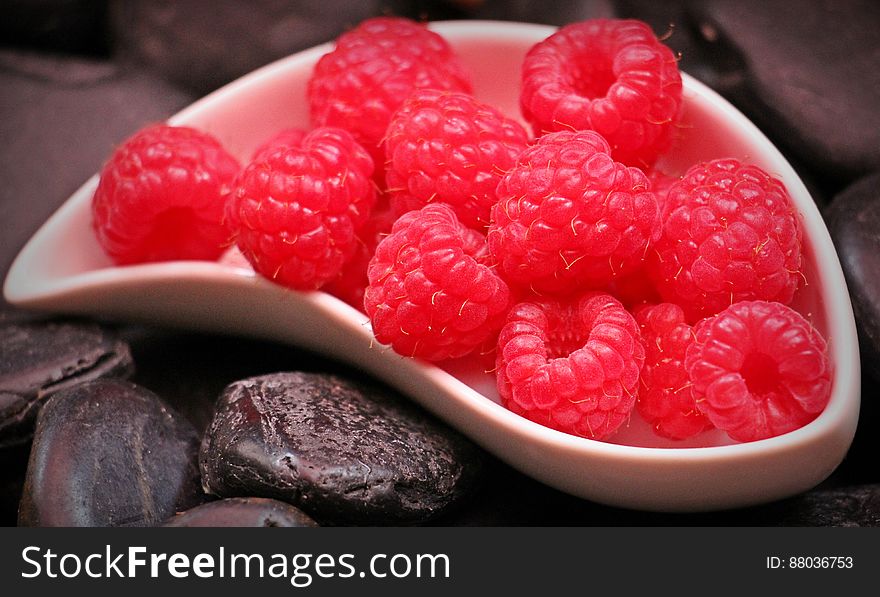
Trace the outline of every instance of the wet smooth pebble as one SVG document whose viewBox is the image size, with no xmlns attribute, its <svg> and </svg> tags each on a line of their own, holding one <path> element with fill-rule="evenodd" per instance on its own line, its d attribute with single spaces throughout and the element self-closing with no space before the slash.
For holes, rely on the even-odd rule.
<svg viewBox="0 0 880 597">
<path fill-rule="evenodd" d="M 296 505 L 323 524 L 398 524 L 423 522 L 439 514 L 465 495 L 484 456 L 472 443 L 387 389 L 327 374 L 291 372 L 249 378 L 230 385 L 221 396 L 213 421 L 203 441 L 200 458 L 204 491 L 221 496 L 254 495 L 277 498 Z"/>
<path fill-rule="evenodd" d="M 17 525 L 17 518 L 18 508 L 23 489 L 30 449 L 30 444 L 25 443 L 17 446 L 0 448 L 0 527 L 8 527 Z"/>
<path fill-rule="evenodd" d="M 264 0 L 254 3 L 243 3 L 236 0 L 216 0 L 210 3 L 199 0 L 181 0 L 171 3 L 158 3 L 152 0 L 129 0 L 113 3 L 109 16 L 116 53 L 124 59 L 144 67 L 198 94 L 204 94 L 250 71 L 289 54 L 331 40 L 363 19 L 380 14 L 382 6 L 375 0 L 352 2 L 345 0 L 324 0 L 320 2 L 291 2 L 287 0 Z"/>
<path fill-rule="evenodd" d="M 876 49 L 880 46 L 880 6 L 875 0 L 841 0 L 826 3 L 768 2 L 764 0 L 707 0 L 688 3 L 692 21 L 702 36 L 707 60 L 733 62 L 729 75 L 736 73 L 743 89 L 732 90 L 739 98 L 740 107 L 774 140 L 815 170 L 837 179 L 846 180 L 880 167 L 880 58 Z"/>
<path fill-rule="evenodd" d="M 858 330 L 862 365 L 875 379 L 880 380 L 880 204 L 880 171 L 858 181 L 836 196 L 829 208 L 825 210 L 824 216 L 845 274 Z"/>
<path fill-rule="evenodd" d="M 79 53 L 93 55 L 106 53 L 107 49 L 107 37 L 105 27 L 106 0 L 7 0 L 3 5 L 3 18 L 0 22 L 0 38 L 5 46 L 18 46 L 56 53 Z"/>
<path fill-rule="evenodd" d="M 128 345 L 106 330 L 96 325 L 86 323 L 22 321 L 0 324 L 0 448 L 26 442 L 32 435 L 35 418 L 41 406 L 53 393 L 83 382 L 105 377 L 127 377 L 133 372 L 133 363 Z"/>
<path fill-rule="evenodd" d="M 108 379 L 85 383 L 56 394 L 48 400 L 38 417 L 19 514 L 19 525 L 27 526 L 154 526 L 162 523 L 175 513 L 201 503 L 205 499 L 200 490 L 197 459 L 199 439 L 191 424 L 175 413 L 150 391 L 127 381 Z"/>
<path fill-rule="evenodd" d="M 228 498 L 206 503 L 175 515 L 162 526 L 170 527 L 314 527 L 318 524 L 302 511 L 287 503 L 267 498 Z"/>
</svg>

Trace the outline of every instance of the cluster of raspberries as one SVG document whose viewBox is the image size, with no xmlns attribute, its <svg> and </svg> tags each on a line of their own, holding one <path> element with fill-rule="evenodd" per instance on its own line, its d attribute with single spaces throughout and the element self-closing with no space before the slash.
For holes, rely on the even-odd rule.
<svg viewBox="0 0 880 597">
<path fill-rule="evenodd" d="M 727 158 L 696 164 L 679 177 L 666 176 L 653 163 L 673 146 L 682 108 L 682 82 L 675 57 L 644 22 L 598 19 L 568 25 L 533 47 L 523 61 L 520 106 L 532 130 L 473 97 L 469 77 L 449 43 L 420 23 L 391 17 L 371 19 L 341 36 L 315 67 L 307 89 L 312 129 L 279 131 L 242 166 L 209 135 L 186 127 L 150 126 L 119 147 L 103 169 L 93 202 L 94 228 L 104 249 L 119 264 L 170 259 L 215 259 L 233 243 L 260 275 L 295 290 L 326 290 L 367 313 L 377 340 L 405 356 L 431 361 L 494 355 L 499 395 L 508 409 L 549 427 L 588 438 L 606 439 L 628 421 L 634 408 L 664 437 L 683 440 L 715 426 L 742 442 L 786 433 L 815 419 L 830 397 L 831 371 L 825 342 L 805 318 L 789 307 L 802 278 L 802 233 L 799 217 L 782 183 L 758 167 Z"/>
</svg>

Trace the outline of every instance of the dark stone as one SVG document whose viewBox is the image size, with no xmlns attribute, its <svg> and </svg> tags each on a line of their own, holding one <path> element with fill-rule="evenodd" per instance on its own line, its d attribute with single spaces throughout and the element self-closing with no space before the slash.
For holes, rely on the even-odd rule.
<svg viewBox="0 0 880 597">
<path fill-rule="evenodd" d="M 194 506 L 202 501 L 199 486 L 197 456 L 199 439 L 192 426 L 169 408 L 152 392 L 128 382 L 119 380 L 97 380 L 57 393 L 44 406 L 38 418 L 19 515 L 19 524 L 23 526 L 153 526 L 161 523 L 177 512 Z"/>
<path fill-rule="evenodd" d="M 106 31 L 107 0 L 3 0 L 3 17 L 0 21 L 0 45 L 14 47 L 26 47 L 46 51 L 93 54 L 106 54 L 109 46 Z"/>
<path fill-rule="evenodd" d="M 238 381 L 227 388 L 220 399 L 214 421 L 203 441 L 200 460 L 204 490 L 220 496 L 253 495 L 276 498 L 295 504 L 323 524 L 390 524 L 422 522 L 440 513 L 464 495 L 483 455 L 469 442 L 386 389 L 350 381 L 336 376 L 304 373 L 279 373 Z"/>
<path fill-rule="evenodd" d="M 876 461 L 880 443 L 880 403 L 871 399 L 880 392 L 880 273 L 880 171 L 856 181 L 836 196 L 831 204 L 823 213 L 844 272 L 857 326 L 862 370 L 862 397 L 858 426 L 852 445 L 836 473 L 841 482 L 853 485 L 863 485 L 880 481 Z"/>
<path fill-rule="evenodd" d="M 16 526 L 18 508 L 23 489 L 30 449 L 30 443 L 0 449 L 0 527 Z"/>
<path fill-rule="evenodd" d="M 876 378 L 880 381 L 880 171 L 860 180 L 835 197 L 831 205 L 825 212 L 825 219 L 844 271 L 858 329 L 862 365 Z"/>
<path fill-rule="evenodd" d="M 831 3 L 814 3 L 712 0 L 689 3 L 693 25 L 700 35 L 707 61 L 724 63 L 729 74 L 726 92 L 734 94 L 734 100 L 771 138 L 812 167 L 833 178 L 846 180 L 880 166 L 880 65 L 880 4 L 872 0 L 843 0 Z"/>
<path fill-rule="evenodd" d="M 381 13 L 380 2 L 372 0 L 357 2 L 345 0 L 312 0 L 292 3 L 287 0 L 258 0 L 250 3 L 237 0 L 188 0 L 158 2 L 154 0 L 117 0 L 111 3 L 110 17 L 117 54 L 122 58 L 153 70 L 165 78 L 200 94 L 210 91 L 254 69 L 292 53 L 331 40 L 364 19 Z"/>
<path fill-rule="evenodd" d="M 128 345 L 103 328 L 93 324 L 66 322 L 23 322 L 19 323 L 0 323 L 0 447 L 26 442 L 32 435 L 35 418 L 41 406 L 53 393 L 83 382 L 104 377 L 126 377 L 132 373 L 133 364 Z"/>
<path fill-rule="evenodd" d="M 539 3 L 529 0 L 431 0 L 416 2 L 403 0 L 391 4 L 398 7 L 397 13 L 416 18 L 425 18 L 429 20 L 454 19 L 467 19 L 500 20 L 547 24 L 560 26 L 573 22 L 593 18 L 609 18 L 614 16 L 614 10 L 610 0 L 580 0 L 576 2 L 569 0 L 545 0 Z"/>
<path fill-rule="evenodd" d="M 228 498 L 204 504 L 178 514 L 167 521 L 163 526 L 172 527 L 314 527 L 318 524 L 303 512 L 287 503 L 267 498 Z"/>
<path fill-rule="evenodd" d="M 0 237 L 0 270 L 4 275 L 21 246 L 65 199 L 100 168 L 116 144 L 147 123 L 164 119 L 192 101 L 193 97 L 158 79 L 140 72 L 119 70 L 115 64 L 108 61 L 51 57 L 21 52 L 0 51 L 0 159 L 0 219 L 3 223 L 3 233 Z"/>
<path fill-rule="evenodd" d="M 0 51 L 0 71 L 46 83 L 52 83 L 64 87 L 76 87 L 87 86 L 108 81 L 118 75 L 118 67 L 111 61 L 82 57 L 71 57 L 60 54 L 51 54 L 23 51 Z"/>
<path fill-rule="evenodd" d="M 240 379 L 282 370 L 294 363 L 299 370 L 326 371 L 358 377 L 357 372 L 325 357 L 287 344 L 251 338 L 196 333 L 153 326 L 126 326 L 120 330 L 120 336 L 128 343 L 137 366 L 132 381 L 152 390 L 192 423 L 201 436 L 212 420 L 216 401 L 226 386 Z"/>
<path fill-rule="evenodd" d="M 840 486 L 873 484 L 880 482 L 880 468 L 877 464 L 877 456 L 880 450 L 880 402 L 875 397 L 880 395 L 880 379 L 873 377 L 870 370 L 863 365 L 861 383 L 861 400 L 858 423 L 854 439 L 843 461 L 833 474 L 832 479 Z"/>
<path fill-rule="evenodd" d="M 880 485 L 866 485 L 814 491 L 802 495 L 790 501 L 780 522 L 784 526 L 835 527 L 880 527 Z"/>
<path fill-rule="evenodd" d="M 688 7 L 694 3 L 684 0 L 674 0 L 663 2 L 652 0 L 615 0 L 613 4 L 618 17 L 639 19 L 647 22 L 679 58 L 680 69 L 719 92 L 743 110 L 755 105 L 754 93 L 746 89 L 748 72 L 744 57 L 739 50 L 723 38 L 717 39 L 718 31 L 701 28 L 701 17 L 692 15 Z M 817 175 L 785 146 L 784 139 L 775 139 L 778 146 L 804 183 L 816 203 L 820 206 L 826 204 L 826 197 L 836 191 L 840 185 L 833 181 L 829 183 Z M 767 132 L 772 137 L 773 128 Z M 756 115 L 749 114 L 754 120 Z"/>
</svg>

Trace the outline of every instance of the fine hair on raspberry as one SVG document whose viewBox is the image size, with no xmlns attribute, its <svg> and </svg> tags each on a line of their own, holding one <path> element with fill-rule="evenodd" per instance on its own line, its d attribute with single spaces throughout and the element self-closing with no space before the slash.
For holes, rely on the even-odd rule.
<svg viewBox="0 0 880 597">
<path fill-rule="evenodd" d="M 389 235 L 380 242 L 368 268 L 369 285 L 365 293 L 364 305 L 376 338 L 402 355 L 437 361 L 469 355 L 494 337 L 503 322 L 510 300 L 509 288 L 488 265 L 485 236 L 460 224 L 451 207 L 442 203 L 432 203 L 420 209 L 406 213 L 396 221 Z"/>
<path fill-rule="evenodd" d="M 769 438 L 798 429 L 815 419 L 824 409 L 830 399 L 832 379 L 832 368 L 825 339 L 801 314 L 781 303 L 765 301 L 744 301 L 733 304 L 718 314 L 702 321 L 695 328 L 695 339 L 687 349 L 685 362 L 696 403 L 716 427 L 725 431 L 733 439 L 746 442 Z"/>
<path fill-rule="evenodd" d="M 492 220 L 488 235 L 490 249 L 499 265 L 499 271 L 511 285 L 542 294 L 560 296 L 586 289 L 604 289 L 617 277 L 636 270 L 642 265 L 652 243 L 658 237 L 660 216 L 657 200 L 644 173 L 639 169 L 614 161 L 609 154 L 609 146 L 601 136 L 591 131 L 561 131 L 545 135 L 522 153 L 516 163 L 502 178 L 497 189 L 498 201 L 492 209 Z"/>
<path fill-rule="evenodd" d="M 308 133 L 306 130 L 296 127 L 289 127 L 278 131 L 266 140 L 252 152 L 251 162 L 258 161 L 266 158 L 271 153 L 276 150 L 291 147 L 301 147 L 303 140 Z"/>
<path fill-rule="evenodd" d="M 489 224 L 490 210 L 496 201 L 496 188 L 501 177 L 516 161 L 529 142 L 528 134 L 518 122 L 506 117 L 493 107 L 477 100 L 472 95 L 434 90 L 418 90 L 411 95 L 393 117 L 384 140 L 386 156 L 386 180 L 391 203 L 398 215 L 435 201 L 447 203 L 454 209 L 459 220 L 467 226 L 485 231 Z"/>
<path fill-rule="evenodd" d="M 642 21 L 621 19 L 593 19 L 564 26 L 529 50 L 522 67 L 522 90 L 520 100 L 523 114 L 533 125 L 536 134 L 560 130 L 594 130 L 608 139 L 614 159 L 643 168 L 651 164 L 672 145 L 682 109 L 682 82 L 676 59 L 671 50 L 658 39 L 648 25 Z"/>
<path fill-rule="evenodd" d="M 156 124 L 143 128 L 119 145 L 102 168 L 98 185 L 92 199 L 92 223 L 99 243 L 116 264 L 124 264 L 187 259 L 212 260 L 218 258 L 228 244 L 230 233 L 223 221 L 224 206 L 240 168 L 238 163 L 212 135 L 189 127 Z"/>
<path fill-rule="evenodd" d="M 376 190 L 372 180 L 373 162 L 370 156 L 347 131 L 332 127 L 320 127 L 306 135 L 299 146 L 283 145 L 260 156 L 241 173 L 227 209 L 228 220 L 235 233 L 235 241 L 244 256 L 258 273 L 279 284 L 298 290 L 315 290 L 337 277 L 345 264 L 354 254 L 358 243 L 357 234 L 367 221 L 376 200 Z"/>
<path fill-rule="evenodd" d="M 804 276 L 802 272 L 802 226 L 800 217 L 783 183 L 759 167 L 730 157 L 696 164 L 669 188 L 665 201 L 662 232 L 648 258 L 648 271 L 664 301 L 679 304 L 691 322 L 713 315 L 733 303 L 745 300 L 764 300 L 790 303 Z"/>
<path fill-rule="evenodd" d="M 307 92 L 311 121 L 314 126 L 334 126 L 347 129 L 371 154 L 379 167 L 385 160 L 380 144 L 393 114 L 415 89 L 432 88 L 470 93 L 472 88 L 469 76 L 448 42 L 424 24 L 400 17 L 376 17 L 364 21 L 337 39 L 334 49 L 319 59 L 308 82 Z M 380 166 L 376 174 L 385 172 Z"/>
<path fill-rule="evenodd" d="M 497 384 L 502 403 L 512 411 L 540 424 L 568 433 L 593 439 L 607 439 L 628 420 L 637 398 L 640 374 L 645 354 L 638 326 L 631 314 L 612 296 L 598 292 L 590 292 L 564 300 L 538 299 L 522 301 L 512 308 L 498 337 L 497 362 Z"/>
<path fill-rule="evenodd" d="M 683 310 L 677 305 L 663 303 L 655 305 L 643 305 L 633 313 L 640 326 L 645 349 L 645 363 L 641 375 L 641 384 L 637 406 L 638 412 L 652 427 L 658 435 L 675 440 L 683 440 L 696 435 L 712 426 L 709 420 L 698 408 L 691 389 L 691 383 L 684 362 L 687 349 L 694 340 L 693 328 L 686 322 Z"/>
<path fill-rule="evenodd" d="M 381 195 L 368 220 L 358 232 L 357 237 L 357 246 L 351 259 L 345 264 L 337 277 L 327 283 L 322 290 L 342 300 L 351 306 L 363 312 L 365 290 L 369 283 L 367 276 L 368 265 L 374 254 L 379 243 L 390 231 L 395 220 L 387 200 L 383 201 Z"/>
</svg>

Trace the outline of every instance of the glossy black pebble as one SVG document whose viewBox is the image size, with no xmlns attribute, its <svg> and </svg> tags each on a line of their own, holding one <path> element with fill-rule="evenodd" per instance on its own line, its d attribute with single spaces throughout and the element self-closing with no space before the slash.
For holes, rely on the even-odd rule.
<svg viewBox="0 0 880 597">
<path fill-rule="evenodd" d="M 397 524 L 427 521 L 464 495 L 483 454 L 469 442 L 388 390 L 328 375 L 295 372 L 274 374 L 241 380 L 227 387 L 219 400 L 215 417 L 203 441 L 200 458 L 204 491 L 222 496 L 260 495 L 293 503 L 324 524 Z"/>
<path fill-rule="evenodd" d="M 728 72 L 728 77 L 743 83 L 735 100 L 769 136 L 796 156 L 816 173 L 822 172 L 845 181 L 880 167 L 880 62 L 880 5 L 874 0 L 842 0 L 806 3 L 759 0 L 703 0 L 686 3 L 692 19 L 705 41 L 706 59 L 711 62 L 737 61 L 742 69 Z"/>
<path fill-rule="evenodd" d="M 56 394 L 48 400 L 38 417 L 19 514 L 19 524 L 25 526 L 152 526 L 160 524 L 175 513 L 195 506 L 204 499 L 199 489 L 197 456 L 199 440 L 191 424 L 175 413 L 150 391 L 125 381 L 108 379 L 89 382 Z"/>
<path fill-rule="evenodd" d="M 381 4 L 375 0 L 331 0 L 292 2 L 288 0 L 261 0 L 257 2 L 242 2 L 235 0 L 157 2 L 153 0 L 128 0 L 110 3 L 109 20 L 116 55 L 159 74 L 164 78 L 202 94 L 269 62 L 300 50 L 333 39 L 365 18 L 379 14 Z"/>
<path fill-rule="evenodd" d="M 173 527 L 314 527 L 318 524 L 306 514 L 289 504 L 277 500 L 265 498 L 227 498 L 222 500 L 206 503 L 173 516 L 162 526 Z"/>
<path fill-rule="evenodd" d="M 74 323 L 18 322 L 0 325 L 0 447 L 21 443 L 30 438 L 37 412 L 48 396 L 63 389 L 87 381 L 110 376 L 126 377 L 134 371 L 129 346 L 97 325 Z"/>
<path fill-rule="evenodd" d="M 862 364 L 875 379 L 880 380 L 880 171 L 860 180 L 835 197 L 831 205 L 825 212 L 825 219 L 844 271 L 858 329 Z"/>
</svg>

